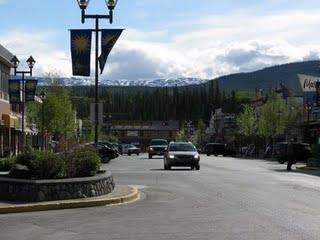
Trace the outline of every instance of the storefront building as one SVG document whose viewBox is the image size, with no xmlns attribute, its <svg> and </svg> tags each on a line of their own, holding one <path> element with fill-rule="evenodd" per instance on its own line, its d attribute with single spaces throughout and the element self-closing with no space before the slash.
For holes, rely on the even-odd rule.
<svg viewBox="0 0 320 240">
<path fill-rule="evenodd" d="M 0 44 L 0 157 L 12 155 L 17 152 L 18 144 L 18 135 L 16 132 L 17 117 L 12 114 L 10 107 L 8 89 L 8 83 L 10 72 L 11 66 L 12 66 L 10 61 L 13 57 L 13 54 L 11 53 Z"/>
</svg>

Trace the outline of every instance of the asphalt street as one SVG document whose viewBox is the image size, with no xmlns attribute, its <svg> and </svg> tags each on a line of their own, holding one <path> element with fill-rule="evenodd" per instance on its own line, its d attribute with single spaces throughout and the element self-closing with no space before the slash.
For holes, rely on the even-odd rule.
<svg viewBox="0 0 320 240">
<path fill-rule="evenodd" d="M 320 195 L 319 172 L 295 169 L 291 172 L 286 172 L 286 166 L 273 161 L 219 157 L 201 155 L 201 171 L 192 171 L 187 168 L 174 168 L 170 171 L 163 170 L 163 161 L 161 157 L 148 158 L 145 153 L 138 156 L 121 156 L 102 167 L 113 173 L 116 184 L 136 186 L 142 193 L 141 199 L 135 202 L 121 205 L 22 213 L 6 214 L 0 215 L 0 225 L 1 239 L 96 239 L 135 239 L 139 240 L 162 239 L 258 239 L 300 239 L 320 239 Z"/>
</svg>

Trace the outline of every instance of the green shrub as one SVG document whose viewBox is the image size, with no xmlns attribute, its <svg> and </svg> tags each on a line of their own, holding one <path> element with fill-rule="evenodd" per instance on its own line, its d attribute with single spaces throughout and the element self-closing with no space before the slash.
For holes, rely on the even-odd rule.
<svg viewBox="0 0 320 240">
<path fill-rule="evenodd" d="M 16 163 L 19 164 L 29 167 L 30 167 L 31 162 L 32 158 L 33 160 L 37 154 L 38 151 L 27 151 L 29 152 L 22 153 L 16 156 Z"/>
<path fill-rule="evenodd" d="M 66 176 L 69 177 L 81 177 L 94 176 L 100 168 L 101 159 L 99 155 L 96 153 L 92 151 L 84 149 L 80 150 L 80 151 L 67 154 L 65 157 L 66 165 Z"/>
<path fill-rule="evenodd" d="M 49 152 L 37 151 L 32 151 L 23 153 L 18 155 L 15 159 L 14 163 L 11 164 L 10 167 L 15 163 L 21 165 L 28 167 L 26 170 L 15 169 L 11 169 L 10 174 L 14 177 L 24 178 L 43 179 L 71 178 L 76 177 L 85 177 L 94 176 L 100 168 L 101 159 L 94 149 L 89 148 L 85 147 L 80 147 L 76 146 L 78 147 L 68 151 L 62 152 L 58 154 Z"/>
<path fill-rule="evenodd" d="M 65 176 L 65 171 L 66 165 L 64 159 L 58 155 L 50 152 L 38 152 L 32 157 L 34 157 L 31 161 L 30 167 L 29 167 L 31 171 L 31 175 L 38 179 L 51 179 L 64 178 Z"/>
<path fill-rule="evenodd" d="M 15 163 L 15 158 L 13 157 L 10 158 L 10 157 L 2 159 L 0 161 L 0 171 L 9 171 Z"/>
<path fill-rule="evenodd" d="M 65 177 L 65 163 L 63 159 L 58 155 L 50 152 L 34 151 L 28 151 L 17 156 L 15 163 L 25 166 L 30 170 L 29 174 L 31 178 L 38 179 L 52 179 L 61 178 Z"/>
</svg>

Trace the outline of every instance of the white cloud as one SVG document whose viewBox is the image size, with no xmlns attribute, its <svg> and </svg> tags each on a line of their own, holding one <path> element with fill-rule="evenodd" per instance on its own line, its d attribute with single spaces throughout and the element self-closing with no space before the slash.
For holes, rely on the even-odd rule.
<svg viewBox="0 0 320 240">
<path fill-rule="evenodd" d="M 212 78 L 231 73 L 257 70 L 269 66 L 290 62 L 306 60 L 319 59 L 320 53 L 320 36 L 317 31 L 320 20 L 320 10 L 302 11 L 275 12 L 262 15 L 255 13 L 231 13 L 223 15 L 214 15 L 204 17 L 198 21 L 194 20 L 193 26 L 197 26 L 197 30 L 172 35 L 173 28 L 151 32 L 144 32 L 138 29 L 129 29 L 125 30 L 109 56 L 103 77 L 109 79 L 145 79 L 175 77 L 191 77 Z M 57 49 L 54 44 L 55 32 L 41 32 L 27 33 L 17 30 L 6 34 L 2 34 L 2 44 L 17 56 L 32 53 L 37 62 L 34 70 L 35 74 L 41 74 L 55 70 L 59 71 L 61 76 L 71 76 L 69 45 L 62 49 Z M 26 43 L 29 47 L 26 53 Z M 172 24 L 177 27 L 180 24 Z"/>
</svg>

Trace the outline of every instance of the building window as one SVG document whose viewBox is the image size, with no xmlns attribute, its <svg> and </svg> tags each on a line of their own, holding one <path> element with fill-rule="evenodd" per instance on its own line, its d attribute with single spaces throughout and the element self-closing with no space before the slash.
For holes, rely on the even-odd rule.
<svg viewBox="0 0 320 240">
<path fill-rule="evenodd" d="M 1 95 L 0 93 L 0 98 L 5 100 L 7 101 L 9 100 L 8 93 L 8 84 L 9 74 L 5 73 L 5 72 L 0 70 L 0 89 Z"/>
</svg>

